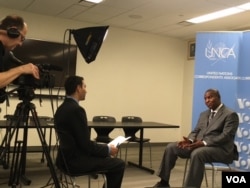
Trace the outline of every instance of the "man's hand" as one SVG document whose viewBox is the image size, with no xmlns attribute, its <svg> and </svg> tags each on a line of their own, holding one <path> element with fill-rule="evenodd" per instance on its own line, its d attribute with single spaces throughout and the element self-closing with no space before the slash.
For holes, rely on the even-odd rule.
<svg viewBox="0 0 250 188">
<path fill-rule="evenodd" d="M 26 64 L 19 66 L 24 74 L 31 74 L 35 77 L 34 78 L 38 79 L 40 78 L 39 74 L 39 70 L 37 66 L 31 63 L 27 63 L 29 64 Z"/>
<path fill-rule="evenodd" d="M 119 149 L 113 145 L 108 146 L 110 147 L 110 155 L 114 157 L 117 155 Z"/>
<path fill-rule="evenodd" d="M 188 138 L 183 136 L 183 140 L 178 142 L 177 145 L 179 148 L 184 148 L 182 149 L 186 148 L 192 143 Z"/>
<path fill-rule="evenodd" d="M 203 147 L 204 145 L 203 141 L 199 140 L 191 144 L 190 144 L 185 148 L 192 150 L 193 150 L 200 147 Z"/>
</svg>

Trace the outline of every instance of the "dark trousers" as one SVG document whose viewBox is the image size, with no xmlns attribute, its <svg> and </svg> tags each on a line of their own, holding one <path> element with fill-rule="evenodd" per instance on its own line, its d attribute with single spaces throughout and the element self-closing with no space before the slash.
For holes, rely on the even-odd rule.
<svg viewBox="0 0 250 188">
<path fill-rule="evenodd" d="M 70 160 L 67 161 L 69 161 L 68 166 L 72 174 L 77 174 L 93 172 L 102 172 L 106 175 L 108 188 L 121 188 L 124 173 L 125 167 L 125 162 L 122 160 L 118 158 L 113 158 L 109 157 L 103 158 L 105 157 L 90 157 L 86 158 L 84 157 L 80 157 L 78 158 L 74 158 Z"/>
<path fill-rule="evenodd" d="M 125 162 L 122 160 L 118 158 L 106 158 L 106 159 L 102 167 L 99 168 L 103 170 L 108 172 L 106 173 L 105 173 L 107 180 L 107 187 L 110 188 L 121 188 L 123 178 L 125 167 Z"/>
</svg>

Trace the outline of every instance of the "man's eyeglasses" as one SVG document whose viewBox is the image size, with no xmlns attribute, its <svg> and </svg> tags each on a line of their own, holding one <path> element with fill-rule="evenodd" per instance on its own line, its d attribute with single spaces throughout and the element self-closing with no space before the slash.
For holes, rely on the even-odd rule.
<svg viewBox="0 0 250 188">
<path fill-rule="evenodd" d="M 20 33 L 21 38 L 21 42 L 24 42 L 26 38 L 25 37 L 24 35 Z"/>
</svg>

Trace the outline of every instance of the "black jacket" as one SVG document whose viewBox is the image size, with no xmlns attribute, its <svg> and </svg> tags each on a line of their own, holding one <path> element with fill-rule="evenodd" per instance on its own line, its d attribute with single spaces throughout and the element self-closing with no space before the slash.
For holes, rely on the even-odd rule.
<svg viewBox="0 0 250 188">
<path fill-rule="evenodd" d="M 81 107 L 79 105 L 76 101 L 71 98 L 65 98 L 65 99 L 61 106 L 57 110 L 55 114 L 55 124 L 58 135 L 60 139 L 60 143 L 62 151 L 58 153 L 57 164 L 62 162 L 62 157 L 64 157 L 70 170 L 78 172 L 86 172 L 91 171 L 96 169 L 99 163 L 101 164 L 105 158 L 109 156 L 109 150 L 107 144 L 98 144 L 90 139 L 90 134 L 85 110 Z"/>
</svg>

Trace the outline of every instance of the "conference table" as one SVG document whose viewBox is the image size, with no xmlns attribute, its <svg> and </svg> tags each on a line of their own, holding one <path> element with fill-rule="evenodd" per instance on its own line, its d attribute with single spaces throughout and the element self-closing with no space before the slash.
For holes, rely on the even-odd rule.
<svg viewBox="0 0 250 188">
<path fill-rule="evenodd" d="M 144 129 L 156 128 L 159 129 L 166 128 L 164 129 L 175 128 L 179 128 L 179 126 L 177 125 L 173 125 L 155 122 L 144 122 L 140 123 L 136 122 L 114 122 L 88 122 L 90 128 L 101 128 L 99 127 L 108 128 L 139 128 L 140 134 L 139 139 L 140 137 L 139 150 L 139 159 L 138 163 L 128 161 L 128 164 L 139 168 L 147 171 L 153 174 L 154 174 L 154 170 L 150 168 L 143 166 L 143 147 Z"/>
<path fill-rule="evenodd" d="M 154 174 L 154 170 L 150 168 L 143 166 L 143 143 L 144 133 L 144 129 L 161 129 L 166 128 L 164 129 L 175 128 L 179 128 L 179 126 L 177 125 L 172 125 L 163 123 L 153 122 L 144 122 L 140 123 L 130 122 L 113 122 L 115 123 L 109 122 L 94 122 L 90 121 L 89 120 L 88 125 L 91 131 L 92 128 L 102 128 L 100 127 L 107 128 L 139 128 L 139 132 L 140 132 L 139 136 L 140 140 L 139 147 L 139 158 L 138 163 L 128 161 L 128 164 L 147 171 L 153 174 Z M 53 122 L 45 123 L 43 122 L 41 126 L 41 127 L 45 129 L 45 130 L 49 128 L 50 129 L 49 136 L 49 149 L 50 151 L 51 143 L 51 134 L 53 127 L 54 129 Z M 8 128 L 8 126 L 5 121 L 0 121 L 0 129 L 3 128 Z M 29 125 L 28 128 L 37 128 L 33 125 Z"/>
</svg>

